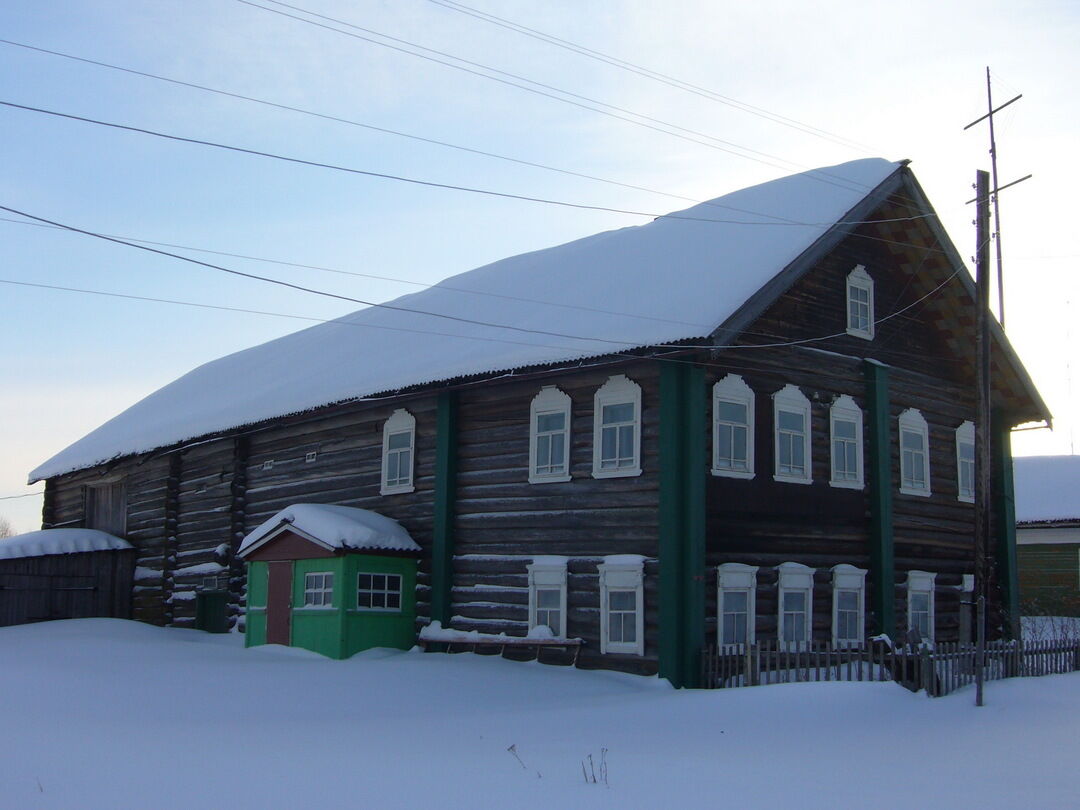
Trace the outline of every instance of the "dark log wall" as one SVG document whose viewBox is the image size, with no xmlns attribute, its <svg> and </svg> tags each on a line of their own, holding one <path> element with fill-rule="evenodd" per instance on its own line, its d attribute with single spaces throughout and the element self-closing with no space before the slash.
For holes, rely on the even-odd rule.
<svg viewBox="0 0 1080 810">
<path fill-rule="evenodd" d="M 131 617 L 131 595 L 134 551 L 124 550 L 52 555 L 0 560 L 0 626 L 58 619 L 98 617 L 127 618 Z"/>
</svg>

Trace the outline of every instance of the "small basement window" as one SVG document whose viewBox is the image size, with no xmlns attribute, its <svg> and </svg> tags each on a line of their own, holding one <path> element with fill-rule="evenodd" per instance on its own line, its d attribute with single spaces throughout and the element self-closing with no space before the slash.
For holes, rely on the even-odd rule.
<svg viewBox="0 0 1080 810">
<path fill-rule="evenodd" d="M 544 386 L 533 399 L 530 408 L 530 458 L 529 483 L 562 482 L 571 480 L 569 469 L 571 398 L 555 386 Z"/>
<path fill-rule="evenodd" d="M 835 487 L 861 489 L 863 485 L 863 420 L 862 411 L 850 396 L 842 395 L 835 400 L 830 410 L 831 462 L 831 472 L 830 485 Z"/>
<path fill-rule="evenodd" d="M 898 417 L 900 446 L 901 480 L 900 492 L 904 494 L 926 496 L 931 495 L 928 450 L 928 426 L 922 414 L 917 409 L 907 409 Z"/>
<path fill-rule="evenodd" d="M 333 598 L 333 582 L 334 576 L 332 572 L 314 572 L 305 574 L 304 587 L 304 607 L 331 607 Z"/>
<path fill-rule="evenodd" d="M 401 576 L 397 574 L 359 572 L 358 576 L 357 605 L 358 610 L 387 611 L 401 611 Z"/>
<path fill-rule="evenodd" d="M 789 384 L 774 394 L 775 469 L 774 480 L 787 482 L 808 484 L 812 481 L 810 432 L 811 414 L 810 402 L 796 386 Z"/>
<path fill-rule="evenodd" d="M 529 583 L 529 631 L 541 626 L 547 626 L 555 637 L 564 638 L 566 634 L 567 566 L 567 560 L 561 557 L 539 557 L 527 566 Z"/>
<path fill-rule="evenodd" d="M 383 437 L 383 457 L 381 495 L 412 492 L 416 489 L 413 484 L 413 468 L 415 437 L 415 418 L 406 410 L 398 408 L 384 424 Z"/>
<path fill-rule="evenodd" d="M 847 334 L 867 339 L 874 339 L 874 283 L 871 277 L 867 274 L 863 265 L 857 265 L 847 277 L 846 291 L 847 305 Z"/>
<path fill-rule="evenodd" d="M 755 639 L 756 609 L 756 579 L 757 567 L 738 563 L 724 563 L 717 567 L 718 642 L 722 645 L 754 644 Z"/>
<path fill-rule="evenodd" d="M 754 442 L 754 392 L 739 375 L 728 374 L 713 385 L 713 455 L 712 474 L 720 476 L 743 478 L 752 478 L 754 474 L 753 446 Z"/>
<path fill-rule="evenodd" d="M 624 557 L 609 558 L 599 566 L 601 606 L 601 653 L 624 653 L 643 655 L 644 651 L 643 559 L 628 555 Z"/>
<path fill-rule="evenodd" d="M 958 500 L 969 503 L 973 503 L 975 499 L 975 427 L 971 421 L 965 421 L 955 431 L 956 444 L 958 491 Z"/>
<path fill-rule="evenodd" d="M 596 393 L 594 399 L 594 454 L 593 477 L 598 478 L 633 476 L 640 475 L 641 389 L 638 385 L 623 375 L 614 375 Z"/>
</svg>

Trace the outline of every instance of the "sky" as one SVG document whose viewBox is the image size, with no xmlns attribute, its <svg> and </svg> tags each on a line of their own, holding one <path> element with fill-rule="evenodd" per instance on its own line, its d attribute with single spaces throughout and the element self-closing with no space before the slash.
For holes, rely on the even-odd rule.
<svg viewBox="0 0 1080 810">
<path fill-rule="evenodd" d="M 405 0 L 382 2 L 232 0 L 5 0 L 0 15 L 0 101 L 377 173 L 656 215 L 790 173 L 864 157 L 907 158 L 963 257 L 974 254 L 972 187 L 976 169 L 990 169 L 986 124 L 962 130 L 987 110 L 985 71 L 990 66 L 995 103 L 1024 95 L 996 117 L 1000 182 L 1034 176 L 1000 195 L 1007 332 L 1055 416 L 1055 429 L 1013 434 L 1016 455 L 1072 453 L 1080 415 L 1073 373 L 1080 288 L 1069 201 L 1080 179 L 1073 154 L 1080 104 L 1072 85 L 1080 66 L 1080 5 L 1071 2 L 722 3 L 693 0 L 530 3 L 490 0 Z M 94 232 L 186 247 L 160 249 L 354 298 L 383 301 L 489 262 L 650 218 L 494 197 L 300 165 L 0 106 L 0 206 Z M 261 282 L 55 228 L 0 210 L 0 376 L 0 512 L 21 532 L 39 527 L 41 502 L 25 479 L 29 470 L 149 393 L 208 360 L 267 340 L 353 310 L 356 305 Z M 698 87 L 691 92 L 492 24 L 486 13 Z M 27 286 L 31 284 L 227 307 L 220 310 Z M 111 64 L 127 72 L 29 49 L 25 46 Z M 318 117 L 234 97 L 305 109 Z M 411 55 L 416 50 L 461 69 Z M 212 87 L 232 97 L 175 83 Z"/>
</svg>

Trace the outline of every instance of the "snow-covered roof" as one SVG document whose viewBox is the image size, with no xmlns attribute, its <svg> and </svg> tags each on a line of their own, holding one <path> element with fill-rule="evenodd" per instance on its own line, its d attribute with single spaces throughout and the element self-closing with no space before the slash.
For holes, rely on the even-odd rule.
<svg viewBox="0 0 1080 810">
<path fill-rule="evenodd" d="M 1014 484 L 1016 521 L 1020 523 L 1049 521 L 1080 520 L 1080 456 L 1033 456 L 1014 458 Z"/>
<path fill-rule="evenodd" d="M 336 505 L 316 504 L 294 504 L 280 511 L 264 522 L 243 539 L 238 553 L 243 556 L 274 534 L 278 528 L 285 526 L 331 549 L 381 550 L 400 551 L 420 551 L 420 547 L 397 521 L 372 511 Z"/>
<path fill-rule="evenodd" d="M 132 549 L 127 541 L 99 530 L 79 528 L 61 528 L 35 531 L 0 540 L 0 559 L 7 559 L 98 551 Z"/>
<path fill-rule="evenodd" d="M 762 287 L 796 259 L 902 165 L 881 159 L 865 159 L 782 178 L 732 193 L 644 225 L 600 233 L 562 245 L 508 258 L 448 279 L 428 289 L 206 363 L 140 401 L 31 471 L 30 482 L 222 431 L 357 398 L 464 376 L 574 360 L 637 348 L 709 336 Z"/>
</svg>

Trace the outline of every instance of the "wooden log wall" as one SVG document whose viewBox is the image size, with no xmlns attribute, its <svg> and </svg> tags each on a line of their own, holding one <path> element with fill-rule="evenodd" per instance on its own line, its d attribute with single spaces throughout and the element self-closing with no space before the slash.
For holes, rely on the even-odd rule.
<svg viewBox="0 0 1080 810">
<path fill-rule="evenodd" d="M 96 617 L 129 618 L 131 614 L 131 592 L 135 552 L 128 550 L 117 550 L 40 556 L 0 560 L 0 627 L 47 620 Z"/>
</svg>

